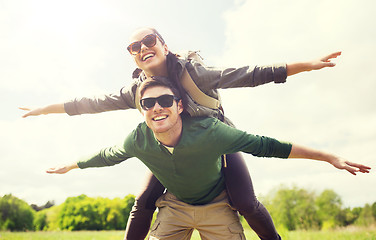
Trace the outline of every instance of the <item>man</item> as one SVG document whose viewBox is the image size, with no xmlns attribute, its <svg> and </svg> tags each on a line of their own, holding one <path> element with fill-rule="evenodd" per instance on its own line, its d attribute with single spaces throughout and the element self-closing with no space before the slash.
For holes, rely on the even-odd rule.
<svg viewBox="0 0 376 240">
<path fill-rule="evenodd" d="M 230 127 L 213 118 L 193 118 L 182 115 L 184 108 L 178 91 L 172 87 L 162 78 L 144 81 L 140 87 L 141 104 L 145 121 L 138 126 L 126 139 L 123 145 L 103 149 L 99 153 L 84 161 L 58 168 L 51 168 L 47 173 L 64 173 L 75 168 L 102 167 L 117 164 L 131 157 L 137 157 L 146 165 L 166 188 L 167 192 L 159 198 L 156 204 L 160 211 L 150 233 L 150 239 L 190 239 L 193 229 L 198 229 L 202 239 L 244 239 L 243 231 L 237 215 L 228 203 L 221 171 L 221 155 L 241 151 L 260 157 L 303 158 L 325 161 L 340 169 L 344 169 L 353 174 L 357 172 L 368 173 L 370 168 L 363 165 L 349 162 L 330 154 L 287 143 L 280 142 L 271 138 L 255 136 Z"/>
</svg>

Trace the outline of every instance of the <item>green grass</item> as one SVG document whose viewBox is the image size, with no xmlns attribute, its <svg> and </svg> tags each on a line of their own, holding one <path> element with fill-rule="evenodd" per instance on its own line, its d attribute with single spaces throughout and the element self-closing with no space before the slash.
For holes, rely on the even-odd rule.
<svg viewBox="0 0 376 240">
<path fill-rule="evenodd" d="M 123 239 L 124 235 L 124 231 L 76 231 L 72 232 L 64 231 L 58 231 L 56 232 L 0 232 L 0 239 L 3 240 L 51 240 L 79 240 L 116 240 Z"/>
<path fill-rule="evenodd" d="M 123 239 L 124 231 L 88 231 L 66 232 L 0 232 L 0 240 L 43 240 L 47 239 L 60 240 L 108 240 Z M 323 231 L 294 231 L 290 232 L 281 230 L 280 233 L 284 240 L 350 240 L 376 240 L 376 227 L 368 228 L 349 227 L 344 229 Z M 257 240 L 259 239 L 249 227 L 245 227 L 245 233 L 247 240 Z M 199 234 L 195 231 L 191 240 L 200 240 Z"/>
</svg>

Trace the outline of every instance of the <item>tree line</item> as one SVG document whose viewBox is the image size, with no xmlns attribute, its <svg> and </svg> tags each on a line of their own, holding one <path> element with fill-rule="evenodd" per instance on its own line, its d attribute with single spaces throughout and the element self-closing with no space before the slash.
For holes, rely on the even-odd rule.
<svg viewBox="0 0 376 240">
<path fill-rule="evenodd" d="M 376 201 L 372 204 L 365 204 L 365 207 L 344 208 L 340 196 L 332 190 L 325 190 L 318 194 L 316 192 L 307 190 L 302 188 L 294 187 L 289 188 L 287 187 L 282 186 L 270 192 L 262 201 L 272 216 L 276 226 L 281 226 L 290 231 L 303 229 L 306 230 L 321 230 L 332 229 L 338 227 L 345 227 L 350 225 L 367 226 L 374 225 L 376 222 Z"/>
<path fill-rule="evenodd" d="M 124 230 L 135 199 L 134 195 L 128 195 L 123 198 L 110 199 L 101 197 L 93 198 L 83 195 L 67 198 L 64 203 L 56 206 L 53 202 L 47 202 L 44 206 L 29 205 L 24 201 L 10 194 L 0 197 L 0 230 L 17 231 L 21 231 L 84 230 Z M 376 222 L 376 201 L 372 204 L 366 204 L 362 207 L 344 208 L 340 196 L 332 190 L 324 190 L 320 194 L 301 188 L 280 186 L 265 196 L 261 197 L 261 201 L 270 212 L 275 223 L 278 228 L 282 227 L 288 230 L 309 229 L 328 229 L 352 225 L 365 226 L 374 225 Z"/>
<path fill-rule="evenodd" d="M 24 201 L 10 194 L 7 194 L 0 198 L 0 231 L 34 231 L 71 230 L 123 230 L 128 220 L 129 214 L 134 203 L 135 199 L 134 195 L 128 195 L 121 199 L 119 198 L 111 199 L 99 197 L 93 198 L 83 195 L 67 198 L 64 203 L 56 206 L 51 202 L 46 203 L 45 205 L 40 207 L 34 204 L 29 205 Z"/>
</svg>

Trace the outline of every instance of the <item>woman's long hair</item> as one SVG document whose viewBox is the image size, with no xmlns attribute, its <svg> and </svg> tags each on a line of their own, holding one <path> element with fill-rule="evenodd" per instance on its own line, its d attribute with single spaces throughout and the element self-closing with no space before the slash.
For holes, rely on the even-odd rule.
<svg viewBox="0 0 376 240">
<path fill-rule="evenodd" d="M 187 93 L 182 85 L 179 77 L 182 71 L 182 66 L 178 63 L 178 59 L 176 55 L 171 52 L 170 51 L 166 57 L 166 62 L 168 74 L 168 77 L 177 90 L 181 93 L 180 94 L 184 109 L 186 109 L 187 103 Z"/>
</svg>

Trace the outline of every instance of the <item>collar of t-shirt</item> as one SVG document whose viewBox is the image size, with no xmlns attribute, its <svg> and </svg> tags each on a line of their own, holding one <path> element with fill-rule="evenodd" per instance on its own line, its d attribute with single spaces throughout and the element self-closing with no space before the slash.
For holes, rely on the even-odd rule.
<svg viewBox="0 0 376 240">
<path fill-rule="evenodd" d="M 154 136 L 155 140 L 161 145 L 165 147 L 171 154 L 173 154 L 174 148 L 174 147 L 167 146 L 162 143 Z"/>
<path fill-rule="evenodd" d="M 162 145 L 172 154 L 173 154 L 174 148 L 175 147 L 170 147 L 165 145 L 161 143 L 161 145 Z"/>
</svg>

